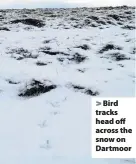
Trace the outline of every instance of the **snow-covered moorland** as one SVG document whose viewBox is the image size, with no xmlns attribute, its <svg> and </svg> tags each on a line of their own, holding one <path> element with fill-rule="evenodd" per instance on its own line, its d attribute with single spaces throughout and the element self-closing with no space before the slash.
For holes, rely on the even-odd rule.
<svg viewBox="0 0 136 164">
<path fill-rule="evenodd" d="M 18 10 L 0 10 L 0 164 L 95 164 L 116 164 L 129 162 L 127 160 L 113 159 L 93 159 L 90 157 L 91 133 L 91 97 L 96 96 L 134 96 L 135 92 L 135 76 L 134 69 L 136 48 L 135 47 L 135 39 L 134 35 L 135 29 L 135 9 L 131 7 L 122 6 L 124 7 L 86 8 L 64 9 L 36 9 L 30 10 L 26 9 Z"/>
</svg>

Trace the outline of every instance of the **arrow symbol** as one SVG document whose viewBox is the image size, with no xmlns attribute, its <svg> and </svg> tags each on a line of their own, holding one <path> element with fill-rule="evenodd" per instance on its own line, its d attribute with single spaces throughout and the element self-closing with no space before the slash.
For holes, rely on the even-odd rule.
<svg viewBox="0 0 136 164">
<path fill-rule="evenodd" d="M 96 102 L 96 106 L 100 106 L 101 104 L 101 102 L 97 101 Z"/>
</svg>

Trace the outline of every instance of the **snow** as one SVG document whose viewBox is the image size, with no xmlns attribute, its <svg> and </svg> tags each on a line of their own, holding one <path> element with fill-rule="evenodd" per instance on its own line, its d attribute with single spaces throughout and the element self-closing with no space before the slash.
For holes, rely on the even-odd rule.
<svg viewBox="0 0 136 164">
<path fill-rule="evenodd" d="M 0 163 L 3 164 L 64 164 L 114 164 L 129 163 L 123 159 L 95 159 L 91 158 L 91 96 L 85 94 L 79 91 L 75 92 L 72 88 L 66 87 L 70 84 L 80 85 L 98 92 L 100 97 L 117 96 L 129 97 L 135 95 L 135 75 L 134 68 L 135 62 L 134 54 L 130 53 L 134 45 L 135 40 L 134 35 L 134 30 L 123 30 L 118 26 L 112 26 L 103 29 L 90 27 L 88 28 L 75 29 L 71 27 L 68 29 L 54 28 L 49 25 L 53 22 L 52 20 L 47 22 L 48 27 L 45 27 L 40 29 L 33 27 L 29 31 L 23 28 L 28 25 L 17 24 L 13 25 L 7 24 L 11 31 L 0 31 L 0 117 Z M 51 91 L 32 98 L 22 98 L 18 96 L 20 90 L 26 86 L 33 78 L 40 81 L 44 80 L 48 80 L 57 85 L 57 88 Z M 97 53 L 106 43 L 112 43 L 123 48 L 123 50 L 112 50 L 109 52 L 120 52 L 125 54 L 131 60 L 114 61 L 110 58 L 100 58 L 109 53 L 101 54 Z M 72 56 L 75 52 L 87 57 L 87 60 L 78 64 L 67 59 L 69 57 L 59 54 L 52 56 L 39 51 L 41 47 L 45 47 L 45 46 L 49 47 L 54 51 L 66 52 Z M 11 49 L 17 49 L 22 48 L 31 52 L 33 56 L 38 54 L 38 58 L 25 58 L 22 60 L 17 60 L 18 54 L 15 52 L 11 53 Z M 86 51 L 75 47 L 84 44 L 88 44 L 91 48 Z M 51 62 L 45 66 L 37 66 L 36 61 Z M 58 57 L 62 57 L 65 59 L 62 63 L 57 60 Z M 12 10 L 9 12 L 13 13 L 12 17 L 16 17 L 16 13 Z M 85 69 L 84 73 L 79 72 L 78 69 Z M 11 84 L 7 81 L 10 80 L 18 84 Z M 51 42 L 45 44 L 44 40 L 51 40 Z M 126 42 L 126 39 L 131 39 L 131 42 Z M 7 13 L 7 18 L 11 19 Z M 59 18 L 54 20 L 59 22 Z M 113 69 L 111 71 L 107 70 L 109 68 Z M 120 66 L 121 63 L 123 67 Z"/>
</svg>

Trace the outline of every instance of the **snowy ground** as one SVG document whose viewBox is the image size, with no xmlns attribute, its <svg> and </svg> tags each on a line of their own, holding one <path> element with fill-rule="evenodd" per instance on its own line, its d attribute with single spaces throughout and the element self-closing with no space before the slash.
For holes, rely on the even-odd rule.
<svg viewBox="0 0 136 164">
<path fill-rule="evenodd" d="M 85 8 L 79 9 L 47 9 L 43 10 L 39 9 L 35 10 L 0 10 L 0 104 L 0 164 L 91 164 L 112 164 L 129 163 L 124 159 L 93 159 L 90 157 L 91 131 L 91 96 L 126 96 L 135 96 L 135 55 L 134 20 L 134 8 L 121 7 L 123 8 L 99 8 L 89 9 Z M 23 20 L 28 18 L 32 18 L 41 20 L 41 26 L 38 24 L 18 23 L 14 20 Z M 47 92 L 34 95 L 35 89 L 42 85 L 38 92 L 43 92 L 44 86 L 55 86 L 55 88 Z M 32 95 L 26 96 L 25 92 L 31 90 Z M 31 86 L 34 80 L 40 84 Z"/>
</svg>

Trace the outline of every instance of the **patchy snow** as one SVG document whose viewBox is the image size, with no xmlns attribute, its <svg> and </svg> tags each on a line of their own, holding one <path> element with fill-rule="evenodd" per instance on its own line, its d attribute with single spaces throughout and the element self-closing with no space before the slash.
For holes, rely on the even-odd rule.
<svg viewBox="0 0 136 164">
<path fill-rule="evenodd" d="M 90 157 L 91 151 L 91 96 L 121 96 L 126 97 L 135 95 L 135 46 L 134 29 L 123 29 L 122 26 L 127 25 L 134 24 L 134 8 L 129 8 L 87 9 L 70 9 L 62 10 L 54 9 L 49 11 L 37 9 L 38 10 L 6 10 L 0 10 L 1 26 L 9 29 L 9 31 L 5 30 L 0 30 L 0 113 L 0 163 L 3 164 L 88 164 L 118 164 L 129 163 L 124 159 L 93 159 Z M 30 85 L 33 78 L 39 82 L 49 81 L 48 86 L 51 82 L 58 87 L 46 93 L 40 93 L 36 96 L 30 97 L 22 97 L 18 95 L 22 89 L 33 92 L 42 84 L 34 86 Z M 45 21 L 45 26 L 39 28 L 21 23 L 17 24 L 11 24 L 10 20 L 20 19 L 25 16 L 25 17 L 37 18 Z M 115 25 L 110 24 L 102 25 L 101 22 L 93 22 L 98 18 L 103 19 L 109 19 L 107 15 L 115 12 L 120 17 L 121 21 L 116 21 L 112 18 L 111 20 Z M 95 11 L 97 18 L 89 18 L 91 22 L 95 23 L 98 27 L 93 27 L 90 24 L 86 26 L 82 21 L 85 15 L 90 16 Z M 102 54 L 98 52 L 108 44 L 120 47 L 120 48 L 105 49 Z M 71 17 L 79 20 L 71 21 Z M 61 16 L 52 16 L 58 13 Z M 72 24 L 76 23 L 76 29 Z M 121 17 L 125 13 L 125 18 Z M 37 62 L 42 63 L 37 66 Z M 118 25 L 122 22 L 124 24 Z M 75 89 L 72 85 L 76 86 Z"/>
</svg>

